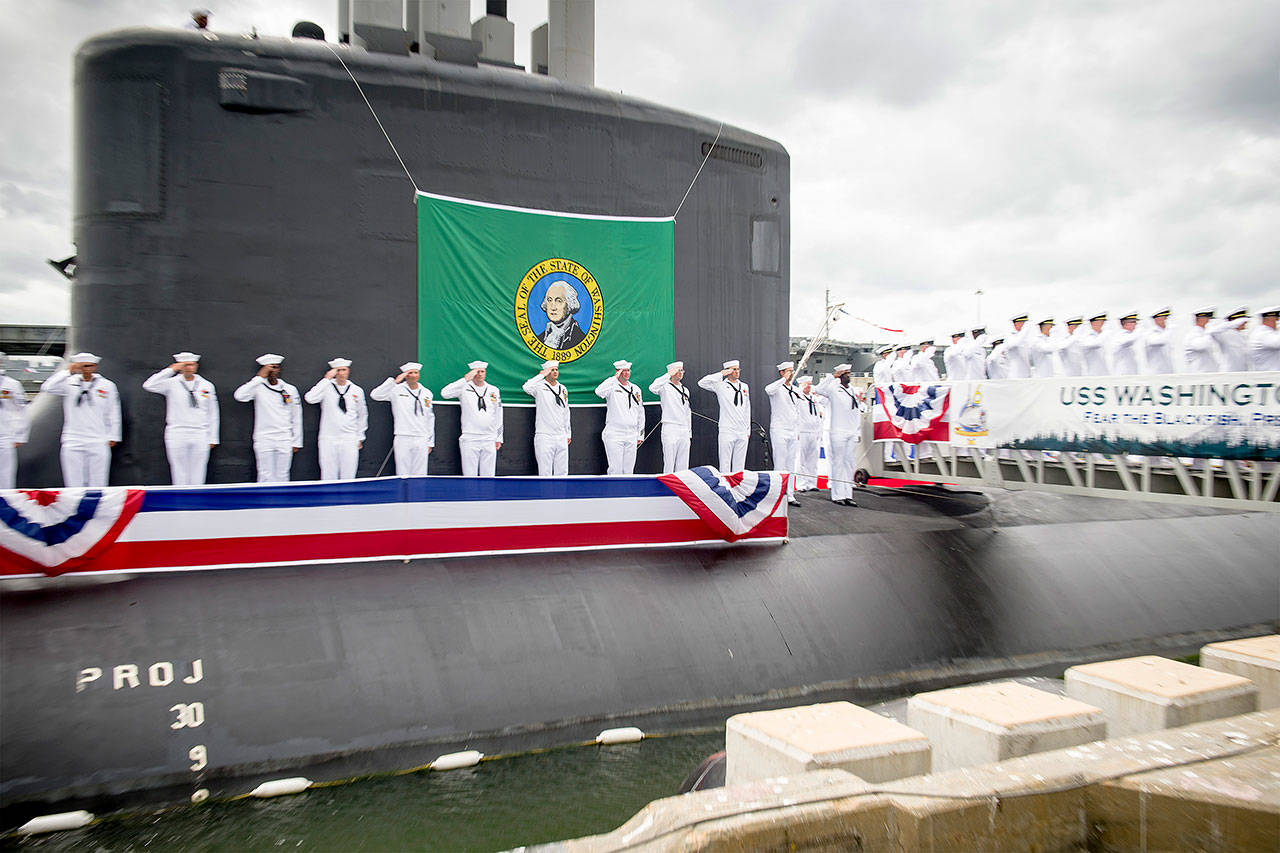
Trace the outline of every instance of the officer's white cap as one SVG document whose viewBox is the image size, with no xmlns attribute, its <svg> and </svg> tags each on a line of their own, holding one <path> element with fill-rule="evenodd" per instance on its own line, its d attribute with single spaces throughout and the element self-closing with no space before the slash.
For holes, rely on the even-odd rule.
<svg viewBox="0 0 1280 853">
<path fill-rule="evenodd" d="M 280 364 L 284 359 L 284 357 L 280 355 L 269 353 L 257 357 L 256 362 L 263 366 L 276 365 Z"/>
<path fill-rule="evenodd" d="M 1265 316 L 1280 315 L 1280 305 L 1264 308 L 1258 312 L 1260 316 Z"/>
<path fill-rule="evenodd" d="M 335 368 L 350 367 L 352 363 L 351 360 L 342 357 L 338 357 L 328 361 L 328 366 L 331 368 Z"/>
<path fill-rule="evenodd" d="M 1249 310 L 1245 307 L 1238 307 L 1228 314 L 1226 319 L 1231 320 L 1238 320 L 1249 316 Z"/>
<path fill-rule="evenodd" d="M 468 363 L 468 369 L 473 370 L 487 369 L 488 363 L 484 361 L 477 360 Z"/>
<path fill-rule="evenodd" d="M 798 381 L 801 384 L 805 384 L 812 383 L 813 379 L 812 375 L 806 375 L 800 377 Z"/>
<path fill-rule="evenodd" d="M 837 364 L 833 369 L 833 373 L 837 372 L 846 371 L 852 371 L 852 365 L 847 363 Z"/>
<path fill-rule="evenodd" d="M 1066 326 L 1076 326 L 1083 325 L 1084 320 L 1082 315 L 1074 315 L 1066 320 Z"/>
<path fill-rule="evenodd" d="M 200 355 L 187 351 L 176 353 L 172 355 L 175 362 L 198 362 L 200 359 Z"/>
<path fill-rule="evenodd" d="M 1163 316 L 1168 317 L 1172 312 L 1171 306 L 1165 305 L 1153 311 L 1151 315 L 1154 318 Z"/>
<path fill-rule="evenodd" d="M 88 352 L 81 352 L 71 356 L 70 361 L 74 363 L 89 363 L 96 364 L 100 362 L 100 357 Z"/>
<path fill-rule="evenodd" d="M 740 361 L 735 359 L 726 361 L 722 364 L 724 369 L 739 368 L 740 366 Z"/>
<path fill-rule="evenodd" d="M 1055 320 L 1051 317 L 1046 317 L 1038 322 L 1038 325 L 1046 325 L 1044 324 L 1056 325 Z"/>
<path fill-rule="evenodd" d="M 1011 322 L 1025 322 L 1029 320 L 1029 314 L 1024 312 L 1011 317 Z"/>
<path fill-rule="evenodd" d="M 632 367 L 632 363 L 630 361 L 622 360 L 618 360 L 613 363 L 614 370 L 620 370 L 629 369 Z"/>
<path fill-rule="evenodd" d="M 963 331 L 952 332 L 951 336 L 953 339 L 966 336 L 966 332 L 962 330 Z"/>
<path fill-rule="evenodd" d="M 1216 312 L 1216 306 L 1203 306 L 1195 310 L 1194 315 L 1197 316 L 1206 316 L 1204 315 L 1213 316 Z"/>
<path fill-rule="evenodd" d="M 399 369 L 402 372 L 407 372 L 416 370 L 421 371 L 423 364 L 416 362 L 407 362 L 409 363 L 402 364 Z"/>
<path fill-rule="evenodd" d="M 921 340 L 918 345 L 921 347 L 934 346 L 935 342 L 931 339 Z"/>
<path fill-rule="evenodd" d="M 790 361 L 786 361 L 776 364 L 776 370 L 781 371 L 790 369 L 794 369 L 794 362 Z"/>
<path fill-rule="evenodd" d="M 558 360 L 549 360 L 542 363 L 542 369 L 547 370 L 554 368 L 558 368 L 559 364 Z"/>
<path fill-rule="evenodd" d="M 876 354 L 882 355 L 887 354 L 894 351 L 894 345 L 884 345 L 876 350 Z"/>
<path fill-rule="evenodd" d="M 666 368 L 668 373 L 678 370 L 684 370 L 684 365 L 683 361 L 674 361 L 676 362 L 669 363 Z"/>
<path fill-rule="evenodd" d="M 1092 322 L 1100 320 L 1104 321 L 1109 317 L 1105 311 L 1103 312 L 1099 312 L 1094 314 L 1089 317 L 1089 321 Z"/>
<path fill-rule="evenodd" d="M 194 17 L 210 17 L 211 13 L 209 9 L 203 8 L 196 8 L 191 10 L 191 15 Z"/>
</svg>

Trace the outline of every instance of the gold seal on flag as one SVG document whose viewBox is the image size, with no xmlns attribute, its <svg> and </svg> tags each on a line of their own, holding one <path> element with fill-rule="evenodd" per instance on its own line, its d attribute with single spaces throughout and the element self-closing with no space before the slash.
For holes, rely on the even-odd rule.
<svg viewBox="0 0 1280 853">
<path fill-rule="evenodd" d="M 597 279 L 584 267 L 575 261 L 562 258 L 548 258 L 534 265 L 522 276 L 516 291 L 514 313 L 517 331 L 528 348 L 542 360 L 554 359 L 562 363 L 571 362 L 585 355 L 598 339 L 603 323 L 603 300 Z"/>
</svg>

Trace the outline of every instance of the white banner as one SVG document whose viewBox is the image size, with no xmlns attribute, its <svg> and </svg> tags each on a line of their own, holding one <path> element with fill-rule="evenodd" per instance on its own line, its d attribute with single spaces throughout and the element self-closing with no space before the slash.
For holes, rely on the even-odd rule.
<svg viewBox="0 0 1280 853">
<path fill-rule="evenodd" d="M 958 446 L 995 447 L 1231 459 L 1280 460 L 1280 372 L 1234 373 L 967 381 L 952 383 L 951 444 Z"/>
</svg>

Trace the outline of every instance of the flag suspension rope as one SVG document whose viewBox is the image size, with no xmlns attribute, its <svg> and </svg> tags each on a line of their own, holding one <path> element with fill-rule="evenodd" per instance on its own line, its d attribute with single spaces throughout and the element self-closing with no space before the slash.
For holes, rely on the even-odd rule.
<svg viewBox="0 0 1280 853">
<path fill-rule="evenodd" d="M 717 145 L 723 129 L 723 122 L 721 122 L 718 129 L 716 136 L 711 145 L 708 149 L 704 158 L 685 193 L 676 209 L 673 218 L 677 217 L 682 208 L 707 161 L 715 149 Z"/>
<path fill-rule="evenodd" d="M 414 188 L 415 196 L 420 190 L 399 152 L 394 144 L 369 100 L 365 94 L 361 86 L 340 55 L 328 42 L 322 42 L 340 63 L 356 87 L 358 91 L 374 118 L 378 126 Z"/>
</svg>

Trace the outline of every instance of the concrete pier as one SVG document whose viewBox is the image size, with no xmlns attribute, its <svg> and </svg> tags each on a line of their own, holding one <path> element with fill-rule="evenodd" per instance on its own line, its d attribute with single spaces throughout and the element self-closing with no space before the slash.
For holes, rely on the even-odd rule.
<svg viewBox="0 0 1280 853">
<path fill-rule="evenodd" d="M 1251 680 L 1258 688 L 1260 710 L 1280 707 L 1280 635 L 1268 635 L 1258 637 L 1214 643 L 1204 646 L 1201 650 L 1200 662 L 1202 667 L 1215 671 L 1233 674 Z"/>
</svg>

